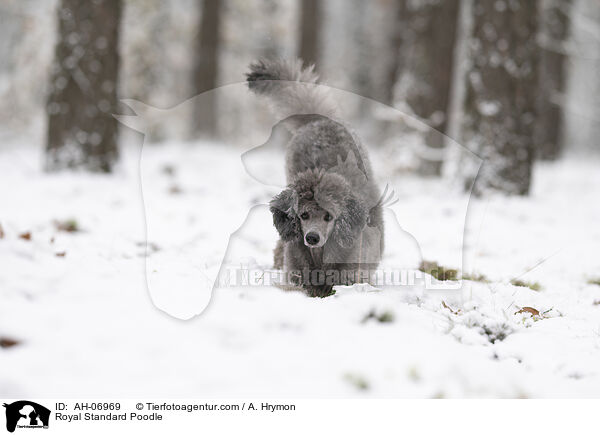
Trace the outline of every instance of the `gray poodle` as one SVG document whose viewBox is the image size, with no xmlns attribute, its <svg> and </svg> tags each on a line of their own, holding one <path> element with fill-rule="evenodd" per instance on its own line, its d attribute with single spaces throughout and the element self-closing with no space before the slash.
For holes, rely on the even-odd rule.
<svg viewBox="0 0 600 435">
<path fill-rule="evenodd" d="M 331 295 L 333 285 L 348 285 L 359 282 L 367 282 L 379 263 L 383 250 L 383 224 L 381 200 L 372 172 L 367 153 L 358 139 L 347 127 L 331 118 L 335 115 L 334 105 L 328 98 L 327 87 L 316 85 L 317 77 L 312 67 L 303 69 L 301 61 L 263 60 L 251 64 L 247 78 L 250 90 L 270 99 L 292 134 L 286 146 L 286 173 L 288 186 L 269 203 L 274 225 L 281 237 L 275 250 L 275 268 L 282 268 L 288 284 L 301 287 L 314 297 Z"/>
</svg>

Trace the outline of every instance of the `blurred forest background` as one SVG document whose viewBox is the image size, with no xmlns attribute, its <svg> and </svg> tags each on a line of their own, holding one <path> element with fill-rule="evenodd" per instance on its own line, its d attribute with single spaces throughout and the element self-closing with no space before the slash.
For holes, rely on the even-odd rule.
<svg viewBox="0 0 600 435">
<path fill-rule="evenodd" d="M 445 158 L 424 159 L 414 155 L 404 158 L 408 150 L 399 148 L 397 137 L 412 136 L 430 148 L 444 148 L 442 132 L 487 160 L 478 180 L 480 192 L 490 188 L 513 194 L 528 194 L 531 181 L 531 169 L 536 160 L 554 160 L 569 155 L 600 154 L 600 3 L 596 0 L 376 0 L 370 1 L 354 0 L 175 0 L 167 2 L 156 0 L 3 0 L 0 4 L 0 141 L 41 144 L 46 150 L 45 168 L 50 171 L 73 168 L 110 173 L 119 156 L 121 128 L 111 114 L 127 112 L 118 99 L 133 98 L 159 108 L 169 108 L 195 95 L 220 86 L 243 81 L 248 62 L 260 57 L 303 58 L 308 65 L 314 63 L 323 83 L 393 106 L 430 126 L 428 131 L 409 125 L 391 125 L 384 119 L 373 128 L 367 144 L 372 147 L 398 147 L 397 169 L 429 176 L 444 174 Z M 152 134 L 151 141 L 158 142 L 174 138 L 226 138 L 244 134 L 243 113 L 247 108 L 216 94 L 213 106 L 227 111 L 234 122 L 225 124 L 213 113 L 190 113 Z M 356 107 L 357 123 L 365 117 Z"/>
</svg>

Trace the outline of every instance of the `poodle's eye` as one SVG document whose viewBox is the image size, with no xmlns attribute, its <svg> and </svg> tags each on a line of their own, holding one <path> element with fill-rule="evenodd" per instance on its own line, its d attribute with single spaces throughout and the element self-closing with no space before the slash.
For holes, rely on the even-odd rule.
<svg viewBox="0 0 600 435">
<path fill-rule="evenodd" d="M 332 220 L 332 216 L 328 213 L 326 213 L 324 217 L 325 222 L 326 221 L 330 221 Z"/>
<path fill-rule="evenodd" d="M 300 215 L 300 216 L 302 220 L 306 220 L 309 219 L 309 214 L 306 212 L 305 212 Z"/>
</svg>

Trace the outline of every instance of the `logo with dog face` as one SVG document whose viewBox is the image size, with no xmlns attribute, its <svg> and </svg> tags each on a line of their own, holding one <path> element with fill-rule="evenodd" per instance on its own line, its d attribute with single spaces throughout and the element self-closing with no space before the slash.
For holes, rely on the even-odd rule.
<svg viewBox="0 0 600 435">
<path fill-rule="evenodd" d="M 8 432 L 14 432 L 16 428 L 20 429 L 24 428 L 28 429 L 33 428 L 48 428 L 50 415 L 51 411 L 42 405 L 30 401 L 22 400 L 8 404 L 4 403 L 6 418 L 6 428 Z"/>
<path fill-rule="evenodd" d="M 389 272 L 394 279 L 376 281 L 377 287 L 414 288 L 410 276 L 419 277 L 419 265 L 432 253 L 422 252 L 418 237 L 400 225 L 403 215 L 437 213 L 450 198 L 459 215 L 447 228 L 448 245 L 465 245 L 471 234 L 466 226 L 470 195 L 454 195 L 464 184 L 463 168 L 476 175 L 482 160 L 450 138 L 443 152 L 427 149 L 423 158 L 439 159 L 446 154 L 456 155 L 462 169 L 454 171 L 436 189 L 420 196 L 421 202 L 408 202 L 398 194 L 398 186 L 392 183 L 385 189 L 378 183 L 397 173 L 386 171 L 389 162 L 380 163 L 388 148 L 396 155 L 409 148 L 419 154 L 422 148 L 395 130 L 418 124 L 426 132 L 432 128 L 395 109 L 346 91 L 312 83 L 278 80 L 275 94 L 283 96 L 284 110 L 272 115 L 249 90 L 247 83 L 232 84 L 205 92 L 168 109 L 158 109 L 135 100 L 121 100 L 133 114 L 115 116 L 125 125 L 143 135 L 142 141 L 160 140 L 161 135 L 199 106 L 205 108 L 218 96 L 222 104 L 215 106 L 221 120 L 231 119 L 227 112 L 233 103 L 242 108 L 240 122 L 226 123 L 214 137 L 194 148 L 173 143 L 167 156 L 159 147 L 141 146 L 140 173 L 146 228 L 146 283 L 152 301 L 156 307 L 177 318 L 189 319 L 199 314 L 209 305 L 214 289 L 269 281 L 276 286 L 294 290 L 306 281 L 304 271 L 310 272 L 310 281 L 318 284 L 319 290 L 311 295 L 325 295 L 330 286 L 328 272 L 333 272 L 332 283 L 338 285 L 370 281 L 370 272 Z M 389 124 L 390 133 L 381 134 L 386 138 L 371 167 L 371 159 L 360 145 L 370 133 L 365 118 L 373 125 L 382 122 Z M 316 108 L 299 105 L 285 106 L 296 97 L 316 99 Z M 467 267 L 462 249 L 455 249 L 451 263 Z M 318 155 L 301 151 L 322 143 L 329 151 Z M 444 289 L 454 290 L 461 285 L 459 281 L 444 281 Z M 333 117 L 326 101 L 334 100 L 339 109 Z M 357 107 L 368 115 L 357 122 L 354 111 Z M 286 154 L 293 142 L 298 156 Z M 397 196 L 404 202 L 393 208 Z M 326 286 L 320 291 L 323 272 Z M 269 90 L 271 82 L 259 88 Z"/>
</svg>

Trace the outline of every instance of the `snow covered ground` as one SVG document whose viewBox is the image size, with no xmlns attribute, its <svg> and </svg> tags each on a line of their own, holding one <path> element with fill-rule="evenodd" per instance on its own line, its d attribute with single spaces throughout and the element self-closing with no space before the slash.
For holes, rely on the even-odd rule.
<svg viewBox="0 0 600 435">
<path fill-rule="evenodd" d="M 224 252 L 228 263 L 269 268 L 276 236 L 266 204 L 279 188 L 265 185 L 245 173 L 238 150 L 213 144 L 175 144 L 145 148 L 140 179 L 140 148 L 126 148 L 119 171 L 112 176 L 73 173 L 46 175 L 41 170 L 41 149 L 11 145 L 0 148 L 0 221 L 5 235 L 0 239 L 0 340 L 0 397 L 160 396 L 175 397 L 259 396 L 332 398 L 337 397 L 600 397 L 600 285 L 590 282 L 600 278 L 600 206 L 600 161 L 567 160 L 536 166 L 532 196 L 528 198 L 495 197 L 473 201 L 442 182 L 392 173 L 382 155 L 372 154 L 382 185 L 389 181 L 400 201 L 387 212 L 386 256 L 382 266 L 414 271 L 423 259 L 487 278 L 480 281 L 463 280 L 459 290 L 431 291 L 421 285 L 379 288 L 364 286 L 338 289 L 336 295 L 321 299 L 268 286 L 219 287 L 211 295 L 183 286 L 205 271 L 218 269 Z M 281 168 L 281 155 L 265 156 L 267 167 Z M 183 321 L 164 312 L 190 317 L 204 305 L 209 304 L 201 315 Z M 510 284 L 515 278 L 539 290 Z M 228 245 L 229 233 L 239 229 Z"/>
</svg>

